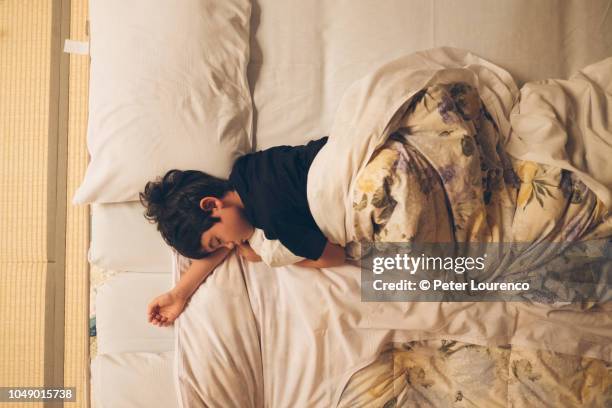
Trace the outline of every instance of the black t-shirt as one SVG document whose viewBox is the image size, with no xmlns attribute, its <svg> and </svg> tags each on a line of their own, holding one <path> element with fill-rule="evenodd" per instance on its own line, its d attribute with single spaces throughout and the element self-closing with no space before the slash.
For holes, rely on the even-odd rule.
<svg viewBox="0 0 612 408">
<path fill-rule="evenodd" d="M 319 258 L 323 252 L 327 240 L 317 225 L 308 206 L 307 195 L 307 177 L 310 166 L 317 153 L 325 144 L 328 138 L 324 137 L 300 146 L 280 146 L 244 155 L 235 161 L 229 179 L 244 204 L 246 217 L 253 226 L 263 230 L 267 239 L 278 239 L 287 248 L 296 255 L 315 260 Z"/>
</svg>

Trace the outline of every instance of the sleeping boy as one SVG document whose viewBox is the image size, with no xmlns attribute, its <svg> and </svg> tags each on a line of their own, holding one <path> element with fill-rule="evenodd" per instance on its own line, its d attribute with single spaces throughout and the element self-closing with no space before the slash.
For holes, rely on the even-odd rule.
<svg viewBox="0 0 612 408">
<path fill-rule="evenodd" d="M 221 179 L 199 171 L 171 170 L 161 179 L 147 183 L 139 201 L 146 207 L 145 217 L 156 224 L 164 240 L 180 254 L 193 260 L 191 265 L 172 290 L 154 299 L 148 306 L 149 322 L 159 326 L 168 326 L 175 320 L 199 285 L 233 249 L 248 261 L 261 261 L 261 257 L 249 243 L 253 243 L 260 252 L 273 250 L 300 266 L 319 268 L 341 265 L 345 262 L 344 248 L 328 241 L 317 225 L 308 206 L 306 188 L 308 171 L 315 156 L 327 141 L 327 136 L 300 146 L 279 146 L 241 156 L 234 164 L 228 180 Z M 278 240 L 275 247 L 271 240 Z"/>
</svg>

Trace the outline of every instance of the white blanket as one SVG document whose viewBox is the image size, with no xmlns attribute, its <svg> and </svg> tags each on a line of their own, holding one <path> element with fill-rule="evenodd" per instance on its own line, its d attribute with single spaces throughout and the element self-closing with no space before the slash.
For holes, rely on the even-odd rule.
<svg viewBox="0 0 612 408">
<path fill-rule="evenodd" d="M 298 267 L 269 268 L 262 263 L 243 263 L 231 256 L 199 289 L 178 321 L 177 336 L 178 389 L 184 408 L 205 406 L 216 407 L 236 406 L 245 407 L 334 407 L 346 382 L 353 373 L 373 360 L 387 342 L 432 339 L 447 339 L 482 345 L 500 345 L 509 343 L 519 347 L 547 350 L 592 357 L 612 362 L 612 306 L 592 309 L 587 313 L 557 310 L 552 311 L 543 306 L 528 306 L 521 303 L 471 303 L 397 302 L 393 303 L 361 302 L 360 269 L 351 265 L 335 268 L 318 270 Z"/>
<path fill-rule="evenodd" d="M 612 166 L 610 162 L 612 155 L 612 88 L 612 56 L 599 62 L 588 66 L 573 75 L 567 80 L 552 79 L 527 83 L 520 90 L 520 102 L 514 106 L 511 117 L 511 121 L 513 134 L 506 147 L 511 154 L 518 158 L 559 167 L 575 172 L 581 179 L 604 203 L 608 209 L 612 209 Z"/>
<path fill-rule="evenodd" d="M 446 339 L 487 346 L 508 344 L 529 349 L 540 349 L 612 361 L 612 304 L 599 304 L 586 311 L 554 309 L 545 305 L 520 303 L 361 302 L 360 268 L 351 265 L 321 270 L 297 267 L 270 268 L 261 263 L 245 263 L 231 256 L 199 289 L 178 322 L 177 333 L 178 388 L 184 406 L 297 407 L 328 407 L 337 405 L 342 390 L 352 374 L 370 362 L 391 341 Z M 350 193 L 353 181 L 371 153 L 387 136 L 397 114 L 414 93 L 434 80 L 463 81 L 475 85 L 505 138 L 511 138 L 509 117 L 520 94 L 507 72 L 469 53 L 447 48 L 411 55 L 392 62 L 352 86 L 342 100 L 328 143 L 316 158 L 309 176 L 308 197 L 316 220 L 329 237 L 342 244 L 351 240 L 351 231 L 346 210 L 351 208 Z M 607 185 L 596 172 L 588 172 L 599 184 Z M 310 183 L 319 178 L 323 183 Z"/>
</svg>

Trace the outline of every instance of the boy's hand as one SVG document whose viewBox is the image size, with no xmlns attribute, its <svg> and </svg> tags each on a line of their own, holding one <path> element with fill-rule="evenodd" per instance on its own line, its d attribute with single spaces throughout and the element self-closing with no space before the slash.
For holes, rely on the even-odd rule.
<svg viewBox="0 0 612 408">
<path fill-rule="evenodd" d="M 157 297 L 151 301 L 147 307 L 147 313 L 149 322 L 157 326 L 163 327 L 170 326 L 183 310 L 186 304 L 187 299 L 179 295 L 172 290 Z"/>
<path fill-rule="evenodd" d="M 254 262 L 258 262 L 262 261 L 262 258 L 252 249 L 248 243 L 244 244 L 239 244 L 236 248 L 237 251 L 239 255 L 249 261 Z"/>
</svg>

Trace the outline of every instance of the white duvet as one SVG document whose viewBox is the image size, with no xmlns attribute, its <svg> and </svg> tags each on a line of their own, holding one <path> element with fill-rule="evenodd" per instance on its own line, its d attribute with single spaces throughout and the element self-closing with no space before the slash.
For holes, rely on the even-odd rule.
<svg viewBox="0 0 612 408">
<path fill-rule="evenodd" d="M 526 84 L 520 92 L 511 76 L 503 69 L 464 50 L 442 47 L 404 56 L 386 64 L 353 84 L 343 96 L 335 117 L 328 141 L 315 158 L 310 168 L 307 189 L 308 201 L 313 217 L 325 235 L 333 242 L 343 245 L 355 240 L 352 192 L 356 181 L 372 154 L 397 128 L 406 106 L 414 94 L 433 83 L 466 82 L 475 87 L 506 141 L 506 151 L 517 158 L 561 167 L 575 172 L 589 188 L 595 192 L 608 208 L 612 208 L 612 173 L 608 161 L 612 154 L 612 137 L 609 119 L 612 114 L 612 57 L 584 69 L 567 81 L 551 80 Z"/>
<path fill-rule="evenodd" d="M 334 407 L 342 390 L 352 374 L 372 360 L 388 341 L 402 341 L 444 338 L 482 345 L 510 344 L 531 349 L 542 349 L 598 358 L 612 362 L 612 305 L 587 313 L 548 310 L 545 306 L 529 306 L 519 303 L 394 303 L 360 302 L 360 269 L 351 265 L 323 270 L 295 267 L 270 268 L 261 263 L 243 263 L 233 255 L 202 285 L 177 323 L 176 337 L 177 388 L 183 407 Z"/>
<path fill-rule="evenodd" d="M 353 265 L 319 270 L 293 266 L 270 268 L 261 263 L 245 263 L 232 254 L 199 289 L 177 322 L 176 338 L 177 388 L 184 407 L 211 406 L 268 407 L 335 407 L 345 385 L 352 374 L 373 360 L 387 342 L 432 339 L 448 339 L 487 346 L 508 344 L 531 349 L 540 349 L 612 361 L 612 304 L 601 304 L 585 312 L 556 309 L 544 305 L 520 303 L 361 302 L 360 269 Z M 313 213 L 322 230 L 340 244 L 350 240 L 351 230 L 346 224 L 346 203 L 351 184 L 367 156 L 384 137 L 396 112 L 412 94 L 433 79 L 461 79 L 475 84 L 505 137 L 511 137 L 510 114 L 520 94 L 505 71 L 474 56 L 457 50 L 441 49 L 398 59 L 352 87 L 342 101 L 328 143 L 337 167 L 344 170 L 337 174 L 340 183 L 308 184 L 309 203 L 313 198 Z M 610 185 L 600 166 L 586 167 L 571 154 L 564 158 L 553 157 L 590 175 L 584 180 L 605 202 Z M 323 169 L 329 162 L 324 148 L 313 164 L 316 177 L 324 177 Z M 610 90 L 601 94 L 599 109 L 609 109 Z M 610 124 L 602 124 L 597 136 L 610 137 Z M 353 138 L 349 150 L 339 153 L 348 145 L 334 142 L 344 137 Z M 547 138 L 557 134 L 541 119 Z M 585 145 L 591 145 L 594 135 L 584 131 Z M 177 259 L 176 274 L 185 268 L 184 260 Z M 405 87 L 397 87 L 398 78 L 405 83 Z M 513 153 L 522 154 L 518 146 Z"/>
<path fill-rule="evenodd" d="M 466 51 L 444 47 L 407 55 L 388 63 L 356 82 L 345 92 L 336 113 L 328 141 L 313 160 L 308 174 L 307 195 L 310 209 L 316 222 L 328 239 L 343 246 L 355 239 L 353 224 L 353 188 L 359 174 L 366 165 L 373 152 L 388 138 L 389 134 L 397 129 L 397 124 L 412 96 L 432 83 L 466 82 L 475 87 L 498 125 L 503 136 L 510 134 L 509 114 L 518 96 L 518 90 L 510 74 L 504 70 Z"/>
</svg>

